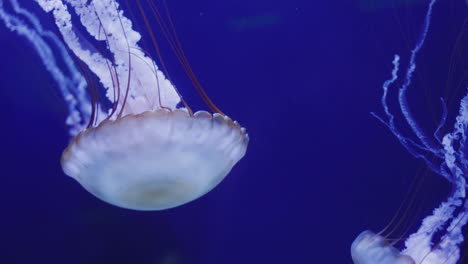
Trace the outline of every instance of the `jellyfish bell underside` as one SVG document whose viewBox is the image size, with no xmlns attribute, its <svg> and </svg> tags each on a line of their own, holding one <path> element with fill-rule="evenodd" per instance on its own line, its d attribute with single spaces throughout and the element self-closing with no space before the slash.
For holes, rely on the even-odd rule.
<svg viewBox="0 0 468 264">
<path fill-rule="evenodd" d="M 222 181 L 232 168 L 245 154 L 249 139 L 244 129 L 238 123 L 223 115 L 199 111 L 191 116 L 186 110 L 178 109 L 170 111 L 161 109 L 134 115 L 127 115 L 121 119 L 103 121 L 98 126 L 89 128 L 81 133 L 74 139 L 63 153 L 61 161 L 64 172 L 76 180 L 88 191 L 100 199 L 114 205 L 128 209 L 143 210 L 163 210 L 187 203 L 207 193 Z"/>
<path fill-rule="evenodd" d="M 361 233 L 354 241 L 351 246 L 351 254 L 354 264 L 416 264 L 416 262 L 409 256 L 400 253 L 400 251 L 395 248 L 385 241 L 383 237 L 368 230 Z"/>
</svg>

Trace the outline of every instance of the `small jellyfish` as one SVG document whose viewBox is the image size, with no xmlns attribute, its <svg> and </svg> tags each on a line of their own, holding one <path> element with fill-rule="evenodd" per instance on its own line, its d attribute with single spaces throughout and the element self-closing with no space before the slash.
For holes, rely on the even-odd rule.
<svg viewBox="0 0 468 264">
<path fill-rule="evenodd" d="M 191 201 L 207 193 L 220 183 L 240 159 L 245 155 L 249 140 L 246 130 L 219 110 L 195 80 L 197 90 L 214 114 L 204 111 L 193 112 L 172 83 L 146 51 L 139 47 L 141 35 L 132 28 L 132 21 L 125 16 L 116 0 L 36 0 L 43 10 L 52 14 L 66 46 L 79 60 L 82 66 L 96 75 L 105 91 L 105 99 L 110 107 L 98 99 L 100 93 L 91 85 L 87 86 L 92 92 L 85 94 L 86 85 L 71 87 L 72 81 L 58 84 L 69 107 L 69 116 L 67 120 L 73 139 L 63 153 L 61 163 L 64 172 L 76 180 L 89 192 L 106 202 L 124 208 L 139 210 L 160 210 L 175 207 Z M 13 14 L 8 14 L 0 5 L 0 16 L 8 27 L 29 39 L 37 49 L 49 71 L 58 82 L 74 78 L 83 79 L 73 66 L 64 51 L 60 53 L 65 64 L 72 68 L 71 74 L 62 74 L 62 69 L 55 64 L 54 52 L 41 54 L 52 46 L 43 40 L 52 37 L 57 50 L 63 50 L 62 41 L 49 31 L 44 30 L 35 16 L 19 6 L 16 0 L 10 0 L 16 14 L 29 14 L 28 18 L 38 23 L 25 23 Z M 143 9 L 141 1 L 132 2 L 142 11 L 146 8 L 155 14 L 159 12 L 151 1 Z M 100 44 L 100 49 L 90 44 L 90 40 Z M 148 32 L 154 41 L 153 32 Z"/>
<path fill-rule="evenodd" d="M 398 250 L 385 241 L 383 237 L 368 230 L 366 230 L 359 235 L 353 242 L 351 246 L 351 253 L 352 259 L 355 264 L 416 264 L 413 259 L 409 256 L 403 254 Z"/>
</svg>

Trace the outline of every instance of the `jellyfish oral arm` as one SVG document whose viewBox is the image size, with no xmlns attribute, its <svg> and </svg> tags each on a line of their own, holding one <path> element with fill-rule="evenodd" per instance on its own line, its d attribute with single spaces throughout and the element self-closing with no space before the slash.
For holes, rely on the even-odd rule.
<svg viewBox="0 0 468 264">
<path fill-rule="evenodd" d="M 119 4 L 114 0 L 85 1 L 77 0 L 36 0 L 45 11 L 52 13 L 65 42 L 75 55 L 83 61 L 97 76 L 107 91 L 106 95 L 110 101 L 118 103 L 118 112 L 122 111 L 122 115 L 131 114 L 139 114 L 146 111 L 158 110 L 164 107 L 175 109 L 180 102 L 180 98 L 172 84 L 159 69 L 152 59 L 147 56 L 138 45 L 142 35 L 132 29 L 132 23 L 119 8 Z M 80 37 L 75 33 L 76 29 L 72 22 L 71 10 L 79 17 L 82 25 L 95 40 L 102 43 L 112 52 L 112 58 L 105 58 L 99 53 L 88 50 L 81 45 Z M 69 5 L 73 10 L 68 9 Z"/>
<path fill-rule="evenodd" d="M 33 13 L 22 7 L 17 0 L 10 0 L 11 12 L 7 11 L 2 0 L 0 3 L 0 19 L 8 29 L 25 38 L 37 53 L 45 68 L 51 75 L 55 82 L 66 103 L 68 110 L 68 115 L 66 123 L 69 127 L 69 134 L 74 137 L 85 128 L 89 119 L 91 107 L 87 93 L 85 79 L 81 76 L 65 46 L 57 35 L 53 32 L 44 28 L 37 16 Z"/>
</svg>

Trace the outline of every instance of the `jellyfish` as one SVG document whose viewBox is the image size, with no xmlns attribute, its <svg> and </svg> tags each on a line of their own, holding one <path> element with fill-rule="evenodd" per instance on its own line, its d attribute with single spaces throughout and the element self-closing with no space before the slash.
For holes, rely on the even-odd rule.
<svg viewBox="0 0 468 264">
<path fill-rule="evenodd" d="M 466 197 L 466 178 L 468 174 L 468 161 L 466 156 L 468 152 L 467 138 L 468 124 L 468 94 L 462 99 L 452 132 L 440 137 L 440 130 L 445 124 L 447 117 L 447 107 L 441 98 L 443 113 L 441 119 L 434 133 L 429 134 L 420 127 L 411 112 L 406 93 L 411 84 L 413 74 L 416 70 L 416 60 L 418 53 L 423 46 L 430 27 L 431 16 L 436 0 L 430 0 L 423 27 L 422 34 L 411 53 L 403 82 L 398 91 L 398 101 L 404 120 L 414 135 L 413 137 L 407 136 L 397 128 L 395 116 L 391 112 L 387 104 L 387 95 L 388 91 L 398 78 L 400 56 L 394 55 L 392 77 L 383 84 L 382 103 L 386 119 L 374 114 L 375 117 L 388 127 L 388 128 L 412 156 L 423 160 L 430 169 L 450 182 L 452 186 L 452 192 L 448 198 L 433 210 L 432 214 L 424 218 L 418 230 L 407 238 L 404 249 L 400 251 L 385 241 L 381 234 L 370 231 L 364 231 L 355 239 L 351 246 L 351 253 L 354 264 L 410 264 L 414 263 L 437 264 L 456 264 L 460 257 L 460 245 L 464 240 L 462 229 L 468 220 L 468 201 Z M 437 157 L 435 161 L 428 157 Z"/>
<path fill-rule="evenodd" d="M 53 33 L 42 28 L 39 20 L 14 0 L 10 1 L 14 13 L 8 13 L 0 0 L 0 17 L 8 28 L 27 38 L 34 46 L 45 64 L 56 80 L 69 107 L 69 116 L 66 121 L 70 128 L 71 141 L 61 156 L 61 165 L 65 173 L 80 183 L 86 190 L 103 201 L 124 208 L 138 210 L 161 210 L 178 206 L 196 199 L 210 191 L 221 182 L 246 152 L 249 140 L 246 130 L 218 109 L 196 81 L 198 92 L 214 114 L 204 111 L 193 112 L 166 74 L 151 57 L 149 52 L 139 46 L 141 35 L 132 27 L 132 22 L 124 13 L 118 2 L 113 0 L 35 0 L 40 7 L 54 19 L 62 40 Z M 82 80 L 91 78 L 76 70 L 68 51 L 78 58 L 80 64 L 95 75 L 105 91 L 104 99 L 111 103 L 109 107 L 99 99 L 99 92 Z M 158 10 L 151 1 L 146 8 L 157 14 Z M 62 61 L 69 69 L 65 72 L 56 60 Z M 143 12 L 142 2 L 138 0 L 133 3 Z M 100 45 L 100 49 L 90 43 L 90 39 Z"/>
</svg>

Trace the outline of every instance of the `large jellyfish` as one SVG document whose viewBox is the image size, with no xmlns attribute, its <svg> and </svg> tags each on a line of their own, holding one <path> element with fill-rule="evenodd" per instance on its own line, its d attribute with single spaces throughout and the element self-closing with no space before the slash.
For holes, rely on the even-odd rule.
<svg viewBox="0 0 468 264">
<path fill-rule="evenodd" d="M 398 101 L 405 121 L 414 135 L 415 139 L 406 136 L 396 127 L 394 115 L 390 112 L 387 102 L 388 89 L 393 85 L 398 78 L 400 56 L 396 55 L 393 61 L 394 67 L 391 78 L 384 83 L 382 102 L 386 118 L 376 117 L 385 124 L 401 143 L 414 157 L 422 159 L 433 171 L 442 176 L 452 184 L 452 191 L 449 197 L 427 217 L 423 220 L 420 228 L 405 241 L 405 248 L 401 252 L 386 242 L 382 236 L 369 231 L 362 232 L 353 242 L 351 248 L 352 260 L 357 264 L 406 264 L 418 263 L 431 264 L 456 264 L 460 257 L 460 245 L 463 241 L 462 227 L 468 222 L 468 201 L 466 197 L 466 181 L 468 162 L 466 155 L 468 149 L 466 132 L 468 128 L 468 94 L 461 101 L 459 113 L 456 119 L 453 131 L 440 138 L 439 131 L 444 126 L 447 115 L 447 110 L 442 99 L 443 113 L 439 126 L 433 134 L 427 134 L 418 124 L 411 112 L 407 98 L 407 89 L 411 86 L 412 76 L 416 69 L 416 58 L 425 41 L 430 26 L 431 14 L 437 0 L 430 0 L 423 27 L 422 35 L 413 49 L 402 85 L 398 91 Z M 433 156 L 437 157 L 438 162 L 428 158 Z"/>
<path fill-rule="evenodd" d="M 225 115 L 215 106 L 196 82 L 200 95 L 214 113 L 200 111 L 193 113 L 174 86 L 146 51 L 139 47 L 140 34 L 132 28 L 132 22 L 124 14 L 118 2 L 113 0 L 35 0 L 45 12 L 52 14 L 64 43 L 53 33 L 43 29 L 39 20 L 14 0 L 9 0 L 13 12 L 8 12 L 0 0 L 0 18 L 9 29 L 25 37 L 33 44 L 48 70 L 56 80 L 69 107 L 69 116 L 67 120 L 73 138 L 61 157 L 61 164 L 65 173 L 78 181 L 84 188 L 97 197 L 111 204 L 125 208 L 140 210 L 159 210 L 178 206 L 200 197 L 220 183 L 233 167 L 245 154 L 249 139 L 245 129 Z M 87 93 L 84 79 L 76 69 L 71 57 L 67 54 L 67 50 L 72 52 L 84 67 L 90 70 L 99 80 L 105 91 L 105 99 L 110 101 L 110 107 L 98 99 L 99 91 Z M 157 15 L 159 11 L 152 2 L 143 3 L 138 0 L 133 2 L 142 13 L 146 9 Z M 57 65 L 67 65 L 67 70 Z M 153 32 L 149 32 L 154 41 Z M 87 86 L 92 90 L 97 87 Z M 98 44 L 90 44 L 90 40 Z"/>
</svg>

